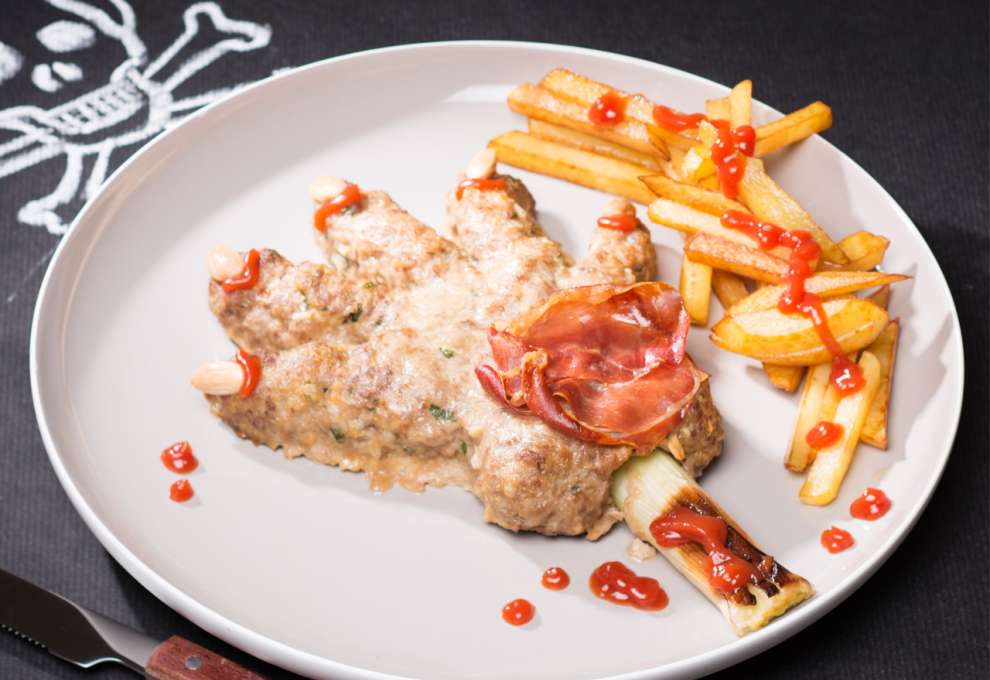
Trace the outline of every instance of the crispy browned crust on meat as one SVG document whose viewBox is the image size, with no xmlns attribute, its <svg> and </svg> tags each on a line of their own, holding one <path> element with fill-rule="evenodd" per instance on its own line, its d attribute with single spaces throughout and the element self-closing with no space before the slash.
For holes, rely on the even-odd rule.
<svg viewBox="0 0 990 680">
<path fill-rule="evenodd" d="M 709 380 L 705 379 L 679 425 L 660 446 L 668 451 L 677 458 L 692 476 L 699 477 L 706 467 L 721 453 L 724 439 L 724 433 L 721 417 L 712 399 Z"/>
</svg>

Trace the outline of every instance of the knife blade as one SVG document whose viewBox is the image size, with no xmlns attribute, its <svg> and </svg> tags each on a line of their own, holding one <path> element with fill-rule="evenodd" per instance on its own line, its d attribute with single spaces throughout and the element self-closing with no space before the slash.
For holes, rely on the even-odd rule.
<svg viewBox="0 0 990 680">
<path fill-rule="evenodd" d="M 180 637 L 174 636 L 164 641 L 157 640 L 0 569 L 0 627 L 28 641 L 45 648 L 52 655 L 86 669 L 106 661 L 120 664 L 137 673 L 162 680 L 185 680 L 193 678 L 206 678 L 222 680 L 263 680 L 258 676 L 230 661 Z"/>
</svg>

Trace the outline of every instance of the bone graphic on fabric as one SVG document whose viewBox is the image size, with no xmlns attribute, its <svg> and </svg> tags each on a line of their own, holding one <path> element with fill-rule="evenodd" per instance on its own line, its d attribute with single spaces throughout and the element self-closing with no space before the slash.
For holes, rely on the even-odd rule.
<svg viewBox="0 0 990 680">
<path fill-rule="evenodd" d="M 244 84 L 238 84 L 176 99 L 173 91 L 219 58 L 231 52 L 247 52 L 267 46 L 272 35 L 268 25 L 228 18 L 215 1 L 191 4 L 182 14 L 183 32 L 155 58 L 149 59 L 146 47 L 138 34 L 135 13 L 126 0 L 110 0 L 120 17 L 119 22 L 97 6 L 78 0 L 46 0 L 49 4 L 86 22 L 56 22 L 38 32 L 39 42 L 59 53 L 92 40 L 81 26 L 89 26 L 123 46 L 127 58 L 115 68 L 107 82 L 74 99 L 48 109 L 35 106 L 14 106 L 0 111 L 0 127 L 18 134 L 0 145 L 0 180 L 51 159 L 65 158 L 65 171 L 51 192 L 29 201 L 19 208 L 17 218 L 22 223 L 46 228 L 53 234 L 64 234 L 67 226 L 56 210 L 81 195 L 90 198 L 105 179 L 112 150 L 141 142 L 176 124 L 183 114 L 207 104 Z M 41 89 L 54 92 L 65 83 L 86 76 L 61 53 L 57 62 L 37 65 L 31 79 Z M 206 27 L 205 19 L 219 35 L 215 41 L 193 47 L 194 41 Z M 12 69 L 20 69 L 19 55 L 11 50 L 3 61 Z"/>
</svg>

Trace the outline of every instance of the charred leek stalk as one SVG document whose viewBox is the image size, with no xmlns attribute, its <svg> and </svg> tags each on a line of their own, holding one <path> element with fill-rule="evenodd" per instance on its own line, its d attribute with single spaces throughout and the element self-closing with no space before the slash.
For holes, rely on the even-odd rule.
<svg viewBox="0 0 990 680">
<path fill-rule="evenodd" d="M 789 571 L 755 546 L 750 538 L 729 515 L 712 500 L 670 455 L 662 450 L 648 456 L 633 457 L 613 476 L 612 491 L 614 502 L 624 513 L 626 522 L 636 536 L 654 546 L 683 574 L 718 607 L 739 636 L 755 631 L 813 594 L 813 588 L 807 580 Z M 756 567 L 757 576 L 737 592 L 727 595 L 716 589 L 710 582 L 712 565 L 705 550 L 698 543 L 688 543 L 672 548 L 660 546 L 650 531 L 651 522 L 678 506 L 682 506 L 696 513 L 721 518 L 728 526 L 727 548 Z"/>
</svg>

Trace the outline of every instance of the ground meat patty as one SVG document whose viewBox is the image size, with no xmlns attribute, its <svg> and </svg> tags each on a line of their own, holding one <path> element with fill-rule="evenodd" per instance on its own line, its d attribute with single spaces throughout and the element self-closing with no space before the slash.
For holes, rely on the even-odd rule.
<svg viewBox="0 0 990 680">
<path fill-rule="evenodd" d="M 645 226 L 627 233 L 597 228 L 586 256 L 574 265 L 539 226 L 532 197 L 520 181 L 505 176 L 505 189 L 450 193 L 443 236 L 418 222 L 382 192 L 368 191 L 359 205 L 329 218 L 316 238 L 330 265 L 291 264 L 270 250 L 264 253 L 261 280 L 253 290 L 227 294 L 214 284 L 210 288 L 211 307 L 231 338 L 264 355 L 263 379 L 250 398 L 210 396 L 212 411 L 242 436 L 285 453 L 369 474 L 373 487 L 382 491 L 395 482 L 411 489 L 452 483 L 472 491 L 484 505 L 484 519 L 509 530 L 598 537 L 620 518 L 610 499 L 611 476 L 634 452 L 627 446 L 604 446 L 573 440 L 534 417 L 519 416 L 490 398 L 479 385 L 472 369 L 488 357 L 487 328 L 503 325 L 563 287 L 603 283 L 624 284 L 657 278 L 655 252 Z M 723 431 L 706 382 L 665 445 L 696 476 L 720 451 Z"/>
</svg>

